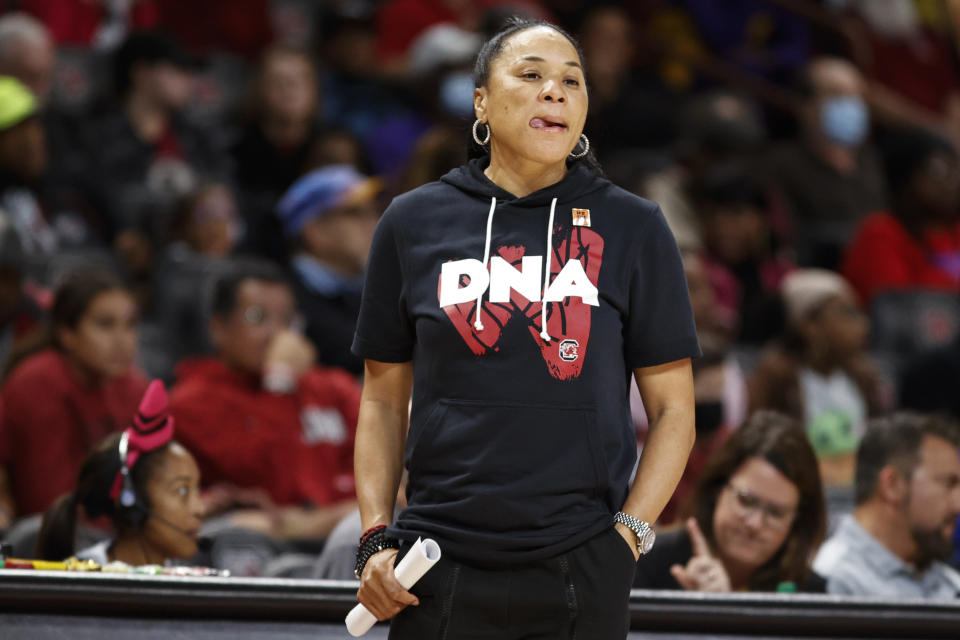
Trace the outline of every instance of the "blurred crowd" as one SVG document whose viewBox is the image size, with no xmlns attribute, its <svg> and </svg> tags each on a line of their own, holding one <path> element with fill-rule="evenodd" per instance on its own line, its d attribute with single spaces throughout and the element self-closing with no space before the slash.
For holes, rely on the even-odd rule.
<svg viewBox="0 0 960 640">
<path fill-rule="evenodd" d="M 0 3 L 0 291 L 0 529 L 23 550 L 40 539 L 41 516 L 66 493 L 85 508 L 77 478 L 91 477 L 139 407 L 150 378 L 165 381 L 179 448 L 167 457 L 189 470 L 180 529 L 216 539 L 209 562 L 241 574 L 349 577 L 359 528 L 351 468 L 363 362 L 350 353 L 368 249 L 379 214 L 391 197 L 436 179 L 465 160 L 473 114 L 473 59 L 482 42 L 515 13 L 553 20 L 577 36 L 583 45 L 591 106 L 585 133 L 610 180 L 660 205 L 681 249 L 703 355 L 694 363 L 697 439 L 686 473 L 660 524 L 678 526 L 662 538 L 657 562 L 641 560 L 636 586 L 713 590 L 768 589 L 866 593 L 882 584 L 886 595 L 956 596 L 960 577 L 949 565 L 960 502 L 959 440 L 952 423 L 960 414 L 960 3 L 952 0 L 641 0 L 616 4 L 578 0 L 241 0 L 184 3 L 173 0 L 13 0 Z M 82 513 L 72 550 L 102 537 L 102 517 L 115 517 L 108 503 Z M 124 544 L 132 561 L 182 557 L 197 550 L 157 536 L 155 551 Z M 633 404 L 641 451 L 647 423 L 638 393 Z M 118 470 L 117 463 L 83 488 L 86 496 Z M 113 521 L 118 541 L 132 526 L 129 518 Z"/>
</svg>

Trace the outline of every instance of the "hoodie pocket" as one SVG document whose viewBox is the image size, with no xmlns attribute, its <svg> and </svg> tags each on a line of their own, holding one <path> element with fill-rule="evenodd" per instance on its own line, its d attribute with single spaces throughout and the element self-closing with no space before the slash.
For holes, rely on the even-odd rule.
<svg viewBox="0 0 960 640">
<path fill-rule="evenodd" d="M 560 407 L 552 405 L 490 403 L 479 401 L 441 399 L 414 441 L 409 458 L 411 482 L 418 493 L 416 501 L 437 508 L 445 515 L 462 524 L 490 530 L 522 530 L 582 523 L 583 516 L 600 508 L 606 491 L 606 473 L 595 413 L 591 407 Z"/>
</svg>

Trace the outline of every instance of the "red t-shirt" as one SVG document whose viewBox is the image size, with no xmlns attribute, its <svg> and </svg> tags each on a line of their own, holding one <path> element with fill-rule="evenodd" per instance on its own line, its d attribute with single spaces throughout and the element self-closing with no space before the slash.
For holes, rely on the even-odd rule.
<svg viewBox="0 0 960 640">
<path fill-rule="evenodd" d="M 354 496 L 353 459 L 354 436 L 359 409 L 360 388 L 351 374 L 335 369 L 313 368 L 301 377 L 296 393 L 278 394 L 263 390 L 258 378 L 234 372 L 215 359 L 199 359 L 182 364 L 178 371 L 180 381 L 171 391 L 170 404 L 178 440 L 194 454 L 200 467 L 203 485 L 228 483 L 241 487 L 261 487 L 280 505 L 308 504 L 325 505 Z"/>
<path fill-rule="evenodd" d="M 919 288 L 960 292 L 960 223 L 955 224 L 952 228 L 926 232 L 922 244 L 889 212 L 874 213 L 864 221 L 847 249 L 841 271 L 858 293 L 865 304 L 869 304 L 875 294 L 884 290 Z"/>
<path fill-rule="evenodd" d="M 132 371 L 119 378 L 100 384 L 83 384 L 75 375 L 60 352 L 50 349 L 28 358 L 13 371 L 0 392 L 4 412 L 0 419 L 0 462 L 8 471 L 18 515 L 26 515 L 44 511 L 59 495 L 73 490 L 80 467 L 89 450 L 109 434 L 125 427 L 135 413 L 146 387 L 146 380 L 139 371 Z"/>
</svg>

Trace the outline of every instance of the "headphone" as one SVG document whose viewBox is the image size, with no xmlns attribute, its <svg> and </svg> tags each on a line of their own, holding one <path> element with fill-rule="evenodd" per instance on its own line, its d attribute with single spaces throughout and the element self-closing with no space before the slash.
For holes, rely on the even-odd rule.
<svg viewBox="0 0 960 640">
<path fill-rule="evenodd" d="M 139 530 L 145 523 L 151 517 L 175 531 L 192 539 L 194 537 L 181 527 L 152 511 L 145 497 L 141 499 L 134 486 L 127 460 L 127 456 L 129 445 L 129 431 L 123 430 L 118 448 L 121 462 L 122 487 L 118 500 L 117 518 L 122 522 L 135 530 Z M 214 544 L 211 538 L 201 537 L 196 540 L 199 551 L 204 552 L 209 552 Z"/>
<path fill-rule="evenodd" d="M 129 445 L 129 430 L 123 430 L 118 447 L 121 465 L 122 486 L 118 501 L 118 519 L 125 524 L 136 530 L 140 529 L 150 515 L 150 508 L 140 497 L 136 491 L 132 479 L 130 469 L 127 463 L 127 457 Z"/>
</svg>

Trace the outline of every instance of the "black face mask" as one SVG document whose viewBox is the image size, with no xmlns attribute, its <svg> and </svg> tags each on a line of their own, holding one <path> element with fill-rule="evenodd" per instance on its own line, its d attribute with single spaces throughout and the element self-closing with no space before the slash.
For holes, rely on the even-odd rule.
<svg viewBox="0 0 960 640">
<path fill-rule="evenodd" d="M 696 432 L 698 437 L 708 437 L 716 432 L 723 423 L 723 402 L 717 401 L 696 402 L 695 407 L 695 418 Z"/>
</svg>

